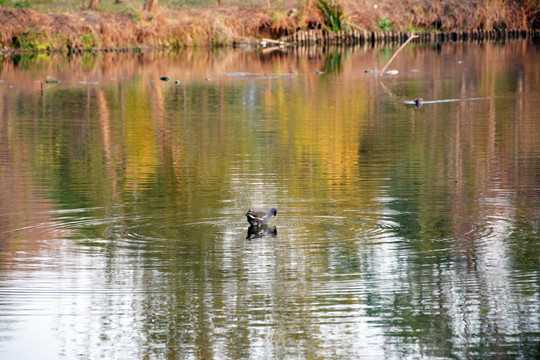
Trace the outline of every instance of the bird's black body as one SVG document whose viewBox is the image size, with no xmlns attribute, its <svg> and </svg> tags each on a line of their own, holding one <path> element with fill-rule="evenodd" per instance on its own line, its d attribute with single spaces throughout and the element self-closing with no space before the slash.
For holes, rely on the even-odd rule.
<svg viewBox="0 0 540 360">
<path fill-rule="evenodd" d="M 247 219 L 250 225 L 253 226 L 260 226 L 266 224 L 271 216 L 277 217 L 277 208 L 273 208 L 266 212 L 262 211 L 255 211 L 249 210 L 246 214 Z"/>
</svg>

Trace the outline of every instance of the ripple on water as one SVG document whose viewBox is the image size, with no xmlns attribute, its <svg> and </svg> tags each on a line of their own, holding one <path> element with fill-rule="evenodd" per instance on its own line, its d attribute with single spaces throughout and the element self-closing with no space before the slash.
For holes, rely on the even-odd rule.
<svg viewBox="0 0 540 360">
<path fill-rule="evenodd" d="M 29 225 L 10 230 L 14 233 L 31 229 L 38 234 L 56 232 L 55 237 L 76 238 L 80 235 L 79 244 L 101 247 L 115 240 L 115 246 L 133 249 L 147 248 L 150 243 L 156 252 L 160 247 L 171 246 L 171 241 L 188 238 L 210 237 L 236 236 L 240 239 L 245 239 L 248 225 L 241 215 L 221 214 L 217 217 L 203 217 L 193 221 L 180 222 L 175 219 L 166 218 L 118 215 L 103 215 L 104 209 L 99 207 L 86 208 L 62 209 L 47 212 L 47 221 L 37 221 Z M 294 241 L 294 247 L 312 249 L 339 245 L 376 245 L 384 243 L 404 243 L 400 233 L 403 229 L 403 225 L 395 221 L 395 214 L 373 214 L 369 212 L 352 210 L 336 215 L 315 215 L 306 220 L 296 220 L 304 218 L 301 213 L 292 212 L 269 223 L 277 228 L 278 238 Z M 410 247 L 411 239 L 406 246 L 414 253 L 425 257 L 434 256 L 451 248 L 455 250 L 469 251 L 470 244 L 463 240 L 474 240 L 475 249 L 486 249 L 494 239 L 503 239 L 509 235 L 513 227 L 513 221 L 503 216 L 485 216 L 463 227 L 463 221 L 459 231 L 453 231 L 445 237 L 428 239 L 432 243 L 438 243 L 434 247 Z M 81 236 L 88 233 L 89 229 L 92 236 Z M 196 246 L 194 239 L 190 246 Z"/>
<path fill-rule="evenodd" d="M 444 234 L 446 236 L 421 237 L 417 239 L 411 238 L 407 240 L 406 246 L 410 254 L 418 256 L 427 261 L 428 259 L 439 260 L 441 256 L 451 257 L 455 260 L 461 258 L 468 259 L 472 256 L 490 253 L 501 250 L 502 245 L 500 241 L 506 239 L 511 233 L 515 227 L 515 223 L 513 219 L 500 216 L 491 216 L 477 217 L 473 220 L 465 219 L 456 222 L 457 226 L 455 228 L 449 227 Z"/>
<path fill-rule="evenodd" d="M 372 218 L 369 214 L 357 214 L 353 217 L 337 216 L 321 216 L 315 217 L 315 221 L 309 223 L 309 227 L 315 227 L 320 231 L 322 235 L 332 238 L 344 240 L 352 240 L 363 244 L 376 243 L 395 238 L 396 232 L 400 229 L 400 225 L 394 221 L 390 219 L 381 218 L 377 219 Z"/>
</svg>

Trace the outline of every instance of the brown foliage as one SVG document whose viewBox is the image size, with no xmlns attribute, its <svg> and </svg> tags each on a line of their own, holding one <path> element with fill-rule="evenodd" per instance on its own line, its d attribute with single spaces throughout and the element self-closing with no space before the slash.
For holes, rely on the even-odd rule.
<svg viewBox="0 0 540 360">
<path fill-rule="evenodd" d="M 167 17 L 159 13 L 150 15 L 146 12 L 141 13 L 142 21 L 135 21 L 126 15 L 110 13 L 85 12 L 74 14 L 45 14 L 29 9 L 9 9 L 0 7 L 0 47 L 11 47 L 17 39 L 30 31 L 41 34 L 51 40 L 53 49 L 61 49 L 64 45 L 71 49 L 87 49 L 92 43 L 88 43 L 89 39 L 93 41 L 96 48 L 123 47 L 149 47 L 207 45 L 217 40 L 222 43 L 231 43 L 248 34 L 257 34 L 260 24 L 268 24 L 268 13 L 261 10 L 251 11 L 236 11 L 226 8 L 220 8 L 216 17 L 216 11 L 201 9 L 191 13 L 179 11 L 169 12 Z"/>
<path fill-rule="evenodd" d="M 341 4 L 352 22 L 368 30 L 377 30 L 377 24 L 380 20 L 385 18 L 389 19 L 394 30 L 401 31 L 407 31 L 413 29 L 452 31 L 481 29 L 485 30 L 496 29 L 527 29 L 532 28 L 531 18 L 535 16 L 539 19 L 540 4 L 538 0 L 509 1 L 503 0 L 478 1 L 470 0 L 454 0 L 440 1 L 418 0 L 406 0 L 398 2 L 385 0 L 381 1 L 365 1 L 341 0 Z"/>
<path fill-rule="evenodd" d="M 275 37 L 292 33 L 299 29 L 317 28 L 325 21 L 313 1 L 300 1 L 303 6 L 297 7 L 288 4 L 286 8 L 258 8 L 223 6 L 187 9 L 169 9 L 159 8 L 152 11 L 140 10 L 138 14 L 109 13 L 88 11 L 68 14 L 45 14 L 29 9 L 9 9 L 0 6 L 0 47 L 12 48 L 31 32 L 33 41 L 47 43 L 29 50 L 68 50 L 110 48 L 207 46 L 229 44 L 241 41 L 247 36 Z M 393 29 L 397 31 L 422 30 L 437 30 L 446 31 L 478 29 L 526 29 L 540 26 L 540 0 L 509 1 L 503 0 L 480 1 L 466 0 L 450 0 L 442 2 L 423 0 L 406 0 L 399 2 L 388 0 L 340 0 L 347 22 L 367 30 L 377 30 L 381 20 L 388 18 Z"/>
</svg>

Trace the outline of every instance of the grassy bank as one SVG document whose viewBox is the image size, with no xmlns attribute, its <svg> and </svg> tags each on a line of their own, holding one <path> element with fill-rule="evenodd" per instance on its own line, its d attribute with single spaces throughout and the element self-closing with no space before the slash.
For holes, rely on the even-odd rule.
<svg viewBox="0 0 540 360">
<path fill-rule="evenodd" d="M 375 1 L 329 0 L 254 0 L 247 2 L 235 0 L 222 0 L 218 7 L 217 1 L 190 0 L 190 2 L 162 1 L 157 9 L 151 12 L 144 9 L 143 3 L 132 0 L 118 0 L 101 1 L 97 10 L 88 10 L 89 2 L 38 0 L 0 0 L 0 46 L 3 52 L 22 51 L 55 51 L 74 52 L 91 50 L 149 48 L 175 48 L 197 46 L 224 46 L 246 42 L 248 38 L 278 37 L 302 30 L 320 28 L 338 30 L 353 29 L 369 31 L 414 31 L 418 32 L 511 29 L 522 30 L 540 28 L 540 0 L 502 0 L 429 2 L 421 0 L 407 0 L 397 3 L 390 0 Z"/>
</svg>

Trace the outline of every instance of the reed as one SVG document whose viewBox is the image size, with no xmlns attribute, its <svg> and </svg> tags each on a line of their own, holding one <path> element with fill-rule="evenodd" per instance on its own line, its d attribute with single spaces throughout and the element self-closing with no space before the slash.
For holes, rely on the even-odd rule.
<svg viewBox="0 0 540 360">
<path fill-rule="evenodd" d="M 323 15 L 324 22 L 324 26 L 327 30 L 336 31 L 342 31 L 348 29 L 347 23 L 345 19 L 345 15 L 341 6 L 336 0 L 317 0 L 317 7 Z"/>
</svg>

